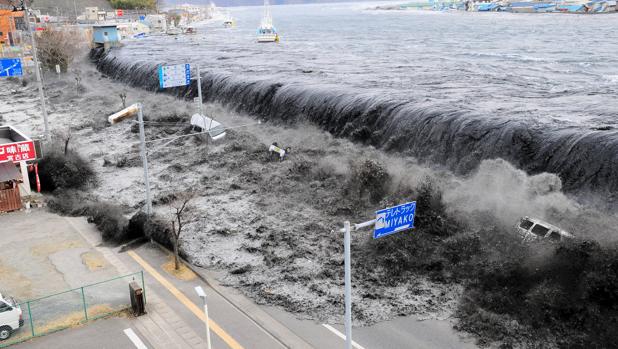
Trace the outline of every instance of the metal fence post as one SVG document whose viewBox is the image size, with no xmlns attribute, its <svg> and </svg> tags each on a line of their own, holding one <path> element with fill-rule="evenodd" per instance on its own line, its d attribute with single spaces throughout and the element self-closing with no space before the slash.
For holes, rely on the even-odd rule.
<svg viewBox="0 0 618 349">
<path fill-rule="evenodd" d="M 31 312 L 30 301 L 27 302 L 27 307 L 29 318 L 29 320 L 31 328 L 31 332 L 33 337 L 35 336 L 34 326 L 33 323 L 32 314 Z"/>
<path fill-rule="evenodd" d="M 145 304 L 147 303 L 146 298 L 146 294 L 144 278 L 144 274 L 143 269 L 141 272 L 140 270 L 142 284 L 142 288 L 144 303 Z"/>
<path fill-rule="evenodd" d="M 86 304 L 84 291 L 84 287 L 81 287 L 82 300 L 84 309 L 85 320 L 88 321 L 87 307 Z"/>
</svg>

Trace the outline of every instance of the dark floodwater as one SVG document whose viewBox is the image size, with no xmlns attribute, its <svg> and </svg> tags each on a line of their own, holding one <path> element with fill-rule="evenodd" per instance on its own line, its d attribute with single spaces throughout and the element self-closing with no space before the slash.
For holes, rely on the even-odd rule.
<svg viewBox="0 0 618 349">
<path fill-rule="evenodd" d="M 157 63 L 199 62 L 204 72 L 205 99 L 224 102 L 244 111 L 287 121 L 303 118 L 316 123 L 332 133 L 389 150 L 410 151 L 417 156 L 445 164 L 457 170 L 468 171 L 485 158 L 502 157 L 533 173 L 544 171 L 559 173 L 567 189 L 590 189 L 615 195 L 618 190 L 618 25 L 618 15 L 570 15 L 366 10 L 371 4 L 352 4 L 272 6 L 273 19 L 282 39 L 281 44 L 256 44 L 254 35 L 263 10 L 258 7 L 232 8 L 231 13 L 237 18 L 237 29 L 225 29 L 220 21 L 202 24 L 196 36 L 160 36 L 131 41 L 102 60 L 98 68 L 116 77 L 154 88 L 156 83 L 152 68 Z M 133 77 L 118 75 L 120 71 Z"/>
</svg>

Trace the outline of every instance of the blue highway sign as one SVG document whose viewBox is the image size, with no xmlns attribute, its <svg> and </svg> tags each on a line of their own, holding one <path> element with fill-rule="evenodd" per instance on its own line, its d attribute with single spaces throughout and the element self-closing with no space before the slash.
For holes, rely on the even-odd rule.
<svg viewBox="0 0 618 349">
<path fill-rule="evenodd" d="M 376 219 L 374 229 L 373 238 L 375 239 L 405 230 L 414 228 L 414 218 L 416 206 L 416 202 L 415 201 L 377 211 L 376 212 Z"/>
<path fill-rule="evenodd" d="M 160 66 L 159 69 L 159 80 L 161 89 L 165 88 L 181 86 L 185 86 L 189 85 L 191 81 L 190 66 L 189 64 L 182 64 L 178 65 Z"/>
<path fill-rule="evenodd" d="M 8 77 L 21 76 L 23 75 L 21 59 L 17 58 L 0 58 L 0 77 Z"/>
</svg>

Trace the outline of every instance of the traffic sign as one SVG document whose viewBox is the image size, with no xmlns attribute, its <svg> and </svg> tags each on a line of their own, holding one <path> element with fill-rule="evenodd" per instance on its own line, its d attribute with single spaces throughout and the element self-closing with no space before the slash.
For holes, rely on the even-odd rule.
<svg viewBox="0 0 618 349">
<path fill-rule="evenodd" d="M 376 212 L 376 216 L 373 237 L 375 239 L 405 230 L 414 228 L 414 218 L 416 206 L 416 201 L 407 203 L 377 211 Z"/>
<path fill-rule="evenodd" d="M 21 59 L 17 58 L 0 58 L 0 77 L 8 77 L 21 76 L 23 75 Z"/>
<path fill-rule="evenodd" d="M 181 86 L 186 86 L 190 84 L 191 77 L 190 70 L 190 64 L 182 64 L 178 65 L 160 66 L 159 69 L 159 78 L 160 88 L 165 88 Z"/>
</svg>

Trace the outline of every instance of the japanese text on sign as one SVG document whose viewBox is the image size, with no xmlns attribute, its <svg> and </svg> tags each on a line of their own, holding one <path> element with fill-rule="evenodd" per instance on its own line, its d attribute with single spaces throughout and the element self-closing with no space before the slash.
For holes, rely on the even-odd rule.
<svg viewBox="0 0 618 349">
<path fill-rule="evenodd" d="M 159 78 L 160 88 L 165 88 L 181 86 L 186 86 L 190 84 L 191 77 L 189 64 L 183 64 L 179 65 L 159 66 Z"/>
<path fill-rule="evenodd" d="M 408 203 L 389 208 L 384 209 L 376 212 L 376 218 L 374 234 L 374 238 L 378 238 L 404 230 L 414 228 L 414 218 L 416 206 L 416 202 L 410 202 Z"/>
<path fill-rule="evenodd" d="M 34 160 L 36 157 L 36 153 L 34 143 L 33 141 L 27 141 L 23 142 L 11 143 L 0 145 L 0 162 L 9 161 L 17 162 L 20 161 Z"/>
</svg>

